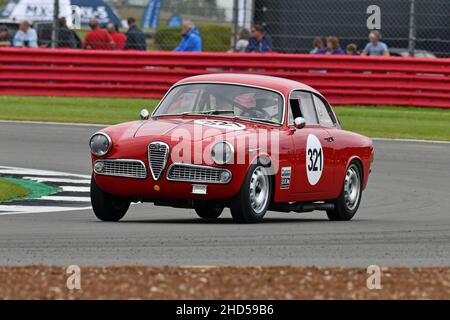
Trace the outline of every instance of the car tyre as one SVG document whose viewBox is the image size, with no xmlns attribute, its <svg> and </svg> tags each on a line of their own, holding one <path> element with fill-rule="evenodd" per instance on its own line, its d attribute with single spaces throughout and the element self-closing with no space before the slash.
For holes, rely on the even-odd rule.
<svg viewBox="0 0 450 320">
<path fill-rule="evenodd" d="M 233 219 L 236 223 L 257 223 L 262 221 L 264 216 L 266 213 L 271 201 L 272 193 L 272 180 L 266 167 L 259 164 L 253 164 L 250 168 L 245 177 L 244 182 L 238 194 L 231 200 L 230 208 Z"/>
<path fill-rule="evenodd" d="M 206 219 L 215 219 L 219 218 L 225 208 L 217 206 L 209 205 L 196 205 L 195 207 L 195 211 L 199 217 Z"/>
<path fill-rule="evenodd" d="M 334 221 L 348 221 L 352 219 L 356 213 L 359 207 L 361 201 L 362 195 L 362 169 L 360 163 L 357 161 L 352 161 L 347 169 L 344 179 L 343 186 L 339 198 L 333 201 L 334 206 L 334 210 L 328 210 L 327 213 L 329 220 Z"/>
<path fill-rule="evenodd" d="M 128 210 L 131 202 L 127 199 L 118 197 L 104 191 L 99 188 L 96 183 L 94 176 L 92 176 L 91 183 L 91 202 L 95 216 L 101 221 L 116 222 L 122 219 Z"/>
</svg>

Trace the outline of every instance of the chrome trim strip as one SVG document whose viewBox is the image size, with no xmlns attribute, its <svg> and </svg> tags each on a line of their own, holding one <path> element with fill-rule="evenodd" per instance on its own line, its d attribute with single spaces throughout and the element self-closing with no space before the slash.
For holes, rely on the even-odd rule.
<svg viewBox="0 0 450 320">
<path fill-rule="evenodd" d="M 155 108 L 150 117 L 152 118 L 155 116 L 155 112 L 157 111 L 164 100 L 170 92 L 174 89 L 179 86 L 194 84 L 220 84 L 242 86 L 252 88 L 261 89 L 273 92 L 278 94 L 282 97 L 283 107 L 283 116 L 281 122 L 278 124 L 271 124 L 266 122 L 260 121 L 251 121 L 251 119 L 239 118 L 241 120 L 246 120 L 250 122 L 256 122 L 268 125 L 277 127 L 285 125 L 286 113 L 288 106 L 285 95 L 279 91 L 271 88 L 260 86 L 245 84 L 238 82 L 232 82 L 210 81 L 194 81 L 188 82 L 178 83 L 174 84 L 166 93 Z M 235 117 L 230 117 L 222 115 L 219 115 L 221 117 L 232 120 Z M 212 117 L 219 116 L 217 115 L 212 115 Z M 205 117 L 209 117 L 206 114 Z M 173 116 L 177 116 L 176 114 Z"/>
<path fill-rule="evenodd" d="M 232 181 L 233 176 L 232 172 L 228 169 L 209 166 L 180 163 L 174 163 L 169 166 L 169 167 L 166 173 L 166 178 L 168 181 L 185 182 L 190 182 L 198 184 L 198 183 L 209 184 L 227 184 Z M 211 170 L 223 172 L 228 172 L 230 175 L 230 179 L 226 182 L 215 182 L 199 180 L 189 179 L 171 179 L 169 176 L 171 169 L 175 166 L 179 166 L 191 168 L 195 168 L 207 170 Z"/>
<path fill-rule="evenodd" d="M 112 176 L 128 178 L 135 179 L 146 179 L 148 175 L 147 173 L 147 169 L 144 162 L 142 160 L 134 159 L 99 159 L 94 163 L 93 168 L 93 170 L 96 174 L 101 175 L 108 176 Z M 137 163 L 141 164 L 144 169 L 145 175 L 145 177 L 135 177 L 123 175 L 113 174 L 107 174 L 95 171 L 95 164 L 99 162 L 122 162 Z"/>
<path fill-rule="evenodd" d="M 170 152 L 170 150 L 169 145 L 163 142 L 159 141 L 155 141 L 147 145 L 147 154 L 149 165 L 150 170 L 153 178 L 155 181 L 158 181 L 161 177 L 164 170 L 167 164 L 168 159 Z M 165 155 L 164 160 L 162 164 L 162 168 L 161 171 L 158 176 L 155 176 L 151 162 L 150 155 L 150 146 L 157 144 L 163 145 L 166 147 L 167 151 Z"/>
</svg>

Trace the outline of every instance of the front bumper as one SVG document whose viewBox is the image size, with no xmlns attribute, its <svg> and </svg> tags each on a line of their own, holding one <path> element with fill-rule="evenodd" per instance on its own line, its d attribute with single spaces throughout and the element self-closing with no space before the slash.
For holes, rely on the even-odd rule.
<svg viewBox="0 0 450 320">
<path fill-rule="evenodd" d="M 232 198 L 239 190 L 245 173 L 245 168 L 238 166 L 232 170 L 227 168 L 199 165 L 172 163 L 165 168 L 160 178 L 156 180 L 148 174 L 149 170 L 144 162 L 140 160 L 129 160 L 128 163 L 132 164 L 130 171 L 124 170 L 123 159 L 111 160 L 113 159 L 100 159 L 94 162 L 94 173 L 97 185 L 103 190 L 116 196 L 133 198 L 142 201 L 169 200 L 223 200 Z M 194 186 L 202 185 L 206 186 L 206 194 L 196 194 L 194 190 Z M 100 172 L 97 164 L 103 162 L 108 164 L 103 167 L 108 168 L 109 172 Z M 117 172 L 111 171 L 111 164 L 119 166 Z M 136 169 L 140 162 L 145 168 Z"/>
</svg>

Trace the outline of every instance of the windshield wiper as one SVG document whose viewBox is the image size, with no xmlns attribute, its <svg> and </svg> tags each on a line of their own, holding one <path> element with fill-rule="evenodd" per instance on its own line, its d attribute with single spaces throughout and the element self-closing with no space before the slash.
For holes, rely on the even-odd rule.
<svg viewBox="0 0 450 320">
<path fill-rule="evenodd" d="M 187 116 L 206 115 L 219 115 L 223 114 L 230 113 L 234 115 L 234 112 L 231 110 L 205 110 L 207 111 L 195 112 L 186 112 L 170 114 L 165 114 L 155 115 L 155 117 L 166 116 Z"/>
<path fill-rule="evenodd" d="M 274 121 L 267 119 L 254 118 L 250 118 L 251 120 L 256 121 L 272 124 L 275 124 L 280 125 L 280 123 L 276 121 Z"/>
<path fill-rule="evenodd" d="M 203 111 L 197 113 L 199 114 L 206 115 L 214 115 L 227 114 L 229 113 L 234 115 L 234 111 L 232 110 L 207 110 Z"/>
<path fill-rule="evenodd" d="M 158 117 L 173 116 L 193 116 L 198 115 L 198 113 L 184 112 L 182 113 L 165 114 L 154 115 L 154 117 Z"/>
<path fill-rule="evenodd" d="M 281 125 L 279 122 L 274 121 L 267 119 L 254 118 L 250 117 L 235 116 L 234 118 L 237 119 L 246 121 L 261 122 L 270 124 Z"/>
</svg>

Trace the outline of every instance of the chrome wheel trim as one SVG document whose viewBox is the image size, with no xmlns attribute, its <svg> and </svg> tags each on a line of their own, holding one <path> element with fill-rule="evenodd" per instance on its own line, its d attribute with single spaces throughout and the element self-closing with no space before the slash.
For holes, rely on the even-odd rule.
<svg viewBox="0 0 450 320">
<path fill-rule="evenodd" d="M 344 184 L 344 195 L 345 203 L 347 207 L 350 211 L 354 210 L 358 204 L 361 193 L 361 184 L 359 171 L 356 165 L 351 165 L 348 169 L 346 173 Z"/>
<path fill-rule="evenodd" d="M 250 203 L 252 208 L 256 214 L 261 214 L 266 208 L 269 198 L 270 186 L 269 182 L 269 178 L 266 173 L 263 167 L 259 166 L 253 172 L 250 179 L 250 186 L 249 190 L 250 196 Z"/>
</svg>

